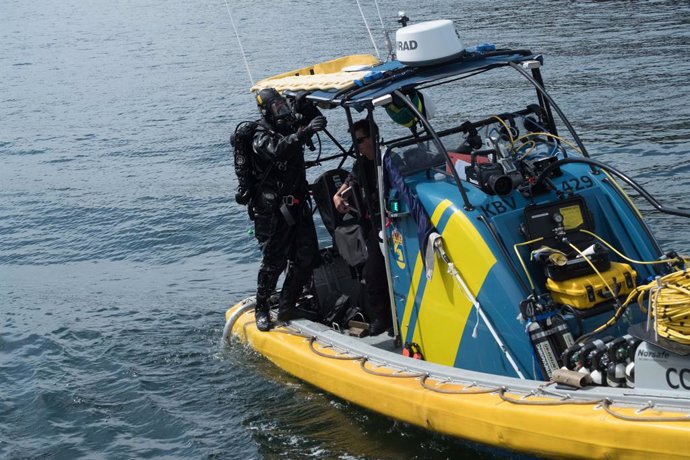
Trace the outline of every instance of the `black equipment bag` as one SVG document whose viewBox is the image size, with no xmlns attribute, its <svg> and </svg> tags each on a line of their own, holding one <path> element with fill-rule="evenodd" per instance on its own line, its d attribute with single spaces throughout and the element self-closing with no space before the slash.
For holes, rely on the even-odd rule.
<svg viewBox="0 0 690 460">
<path fill-rule="evenodd" d="M 313 196 L 320 214 L 323 224 L 328 231 L 333 237 L 336 228 L 340 226 L 347 225 L 357 222 L 359 218 L 350 214 L 342 214 L 337 211 L 333 202 L 333 197 L 348 177 L 349 173 L 342 169 L 334 169 L 325 172 L 318 177 L 311 186 Z"/>
<path fill-rule="evenodd" d="M 368 254 L 366 237 L 362 225 L 356 224 L 337 227 L 334 234 L 335 245 L 343 259 L 352 267 L 356 267 L 362 265 L 366 261 Z"/>
</svg>

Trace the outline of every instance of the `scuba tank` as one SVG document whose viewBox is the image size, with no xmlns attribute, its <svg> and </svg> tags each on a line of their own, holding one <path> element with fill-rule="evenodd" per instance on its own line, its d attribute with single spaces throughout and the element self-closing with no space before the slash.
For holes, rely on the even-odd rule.
<svg viewBox="0 0 690 460">
<path fill-rule="evenodd" d="M 527 326 L 526 329 L 538 358 L 537 360 L 540 366 L 542 373 L 546 378 L 551 379 L 553 372 L 559 368 L 557 353 L 549 339 L 549 335 L 541 326 L 538 321 L 530 321 Z"/>
<path fill-rule="evenodd" d="M 591 360 L 590 375 L 593 383 L 604 386 L 608 386 L 608 377 L 607 370 L 610 363 L 608 356 L 608 352 L 607 343 L 599 344 L 591 354 L 590 362 Z"/>
<path fill-rule="evenodd" d="M 626 365 L 621 363 L 610 362 L 606 370 L 606 376 L 609 386 L 614 387 L 618 387 L 625 386 L 626 382 Z"/>
<path fill-rule="evenodd" d="M 625 376 L 626 386 L 630 388 L 635 388 L 635 354 L 637 349 L 641 342 L 641 340 L 637 338 L 630 336 L 625 336 L 628 337 L 627 342 L 627 357 L 628 363 L 625 369 Z"/>
<path fill-rule="evenodd" d="M 634 369 L 635 365 L 634 361 L 633 361 L 626 366 L 625 371 L 625 379 L 626 387 L 631 388 L 635 388 L 635 374 Z"/>
<path fill-rule="evenodd" d="M 551 338 L 557 354 L 558 361 L 560 366 L 565 365 L 561 358 L 564 352 L 575 343 L 575 342 L 566 322 L 560 315 L 553 315 L 545 320 L 547 333 Z"/>
<path fill-rule="evenodd" d="M 570 370 L 574 370 L 589 375 L 593 383 L 600 385 L 607 385 L 613 387 L 634 387 L 634 352 L 641 341 L 629 335 L 625 335 L 614 339 L 609 336 L 586 343 L 576 343 L 567 348 L 561 357 L 565 367 Z"/>
</svg>

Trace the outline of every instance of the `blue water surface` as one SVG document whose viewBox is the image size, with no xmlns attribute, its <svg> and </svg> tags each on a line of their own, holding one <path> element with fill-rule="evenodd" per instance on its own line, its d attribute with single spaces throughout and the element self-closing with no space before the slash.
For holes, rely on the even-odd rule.
<svg viewBox="0 0 690 460">
<path fill-rule="evenodd" d="M 316 458 L 371 459 L 491 458 L 507 454 L 435 434 L 364 411 L 289 377 L 246 348 L 219 344 L 225 309 L 254 291 L 259 256 L 245 211 L 233 202 L 236 181 L 229 154 L 228 136 L 239 121 L 256 118 L 250 83 L 228 13 L 234 15 L 253 80 L 348 53 L 375 53 L 355 2 L 295 1 L 225 1 L 139 0 L 47 1 L 4 0 L 0 6 L 0 391 L 0 458 Z M 675 1 L 560 1 L 487 3 L 479 0 L 422 2 L 378 1 L 386 29 L 395 30 L 398 9 L 415 20 L 452 18 L 466 45 L 489 42 L 544 53 L 546 84 L 594 154 L 630 174 L 666 205 L 690 207 L 690 5 Z M 649 223 L 664 247 L 688 253 L 690 239 L 685 220 L 651 213 Z M 361 2 L 381 54 L 386 53 L 374 2 Z"/>
</svg>

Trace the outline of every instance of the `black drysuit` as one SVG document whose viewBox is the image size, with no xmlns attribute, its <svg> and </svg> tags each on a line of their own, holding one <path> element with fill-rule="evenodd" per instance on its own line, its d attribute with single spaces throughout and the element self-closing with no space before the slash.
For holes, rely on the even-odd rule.
<svg viewBox="0 0 690 460">
<path fill-rule="evenodd" d="M 253 139 L 255 181 L 258 185 L 253 204 L 255 235 L 261 246 L 262 258 L 257 281 L 256 310 L 268 312 L 269 308 L 268 300 L 276 286 L 280 273 L 286 268 L 287 260 L 291 260 L 279 300 L 279 311 L 288 311 L 293 308 L 317 261 L 318 255 L 318 243 L 309 203 L 308 188 L 304 166 L 304 144 L 308 136 L 304 131 L 285 135 L 274 131 L 264 124 L 259 124 Z"/>
</svg>

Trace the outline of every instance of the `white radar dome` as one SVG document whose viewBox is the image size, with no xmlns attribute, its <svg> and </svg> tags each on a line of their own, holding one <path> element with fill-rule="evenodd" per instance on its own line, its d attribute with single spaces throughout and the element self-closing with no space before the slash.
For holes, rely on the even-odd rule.
<svg viewBox="0 0 690 460">
<path fill-rule="evenodd" d="M 400 28 L 396 32 L 396 50 L 397 58 L 402 64 L 419 66 L 437 64 L 451 59 L 459 55 L 463 49 L 462 45 L 452 21 L 447 19 L 423 22 Z"/>
</svg>

